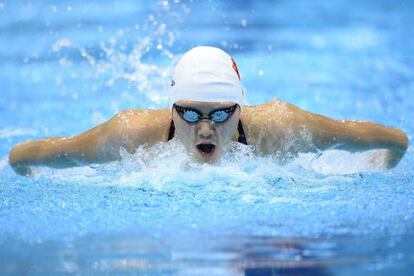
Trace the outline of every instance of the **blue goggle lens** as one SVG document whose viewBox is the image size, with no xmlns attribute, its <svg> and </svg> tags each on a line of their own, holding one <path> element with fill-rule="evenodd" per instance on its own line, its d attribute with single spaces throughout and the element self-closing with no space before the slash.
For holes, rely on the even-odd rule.
<svg viewBox="0 0 414 276">
<path fill-rule="evenodd" d="M 196 122 L 200 120 L 201 118 L 201 116 L 197 113 L 195 111 L 189 110 L 187 110 L 182 113 L 182 116 L 185 121 L 192 122 Z"/>
<path fill-rule="evenodd" d="M 223 110 L 219 110 L 219 111 L 214 112 L 209 116 L 211 120 L 217 123 L 223 122 L 229 118 L 230 114 L 230 113 Z"/>
</svg>

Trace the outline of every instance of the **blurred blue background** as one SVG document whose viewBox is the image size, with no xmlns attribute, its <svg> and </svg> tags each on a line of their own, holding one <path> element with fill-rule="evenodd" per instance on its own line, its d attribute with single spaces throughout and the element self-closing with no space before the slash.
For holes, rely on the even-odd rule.
<svg viewBox="0 0 414 276">
<path fill-rule="evenodd" d="M 249 270 L 249 263 L 268 272 L 260 261 L 271 261 L 272 267 L 281 268 L 286 263 L 299 269 L 314 267 L 307 259 L 316 260 L 316 267 L 325 267 L 344 274 L 394 273 L 411 274 L 413 265 L 414 158 L 411 144 L 405 157 L 397 168 L 387 173 L 365 173 L 343 176 L 302 175 L 300 169 L 281 173 L 265 159 L 235 163 L 242 168 L 236 170 L 231 162 L 220 171 L 209 168 L 182 173 L 180 167 L 173 167 L 171 176 L 162 166 L 145 163 L 138 174 L 123 171 L 124 167 L 133 166 L 137 160 L 111 168 L 98 168 L 95 174 L 86 169 L 63 172 L 49 171 L 34 179 L 16 177 L 7 163 L 8 152 L 17 142 L 49 136 L 65 136 L 79 133 L 107 120 L 117 112 L 127 108 L 164 108 L 168 106 L 166 95 L 172 67 L 182 53 L 197 45 L 217 46 L 229 52 L 237 61 L 249 104 L 259 104 L 275 98 L 292 103 L 307 110 L 340 119 L 360 119 L 400 128 L 413 138 L 414 92 L 414 2 L 385 0 L 345 1 L 181 1 L 0 1 L 0 215 L 1 265 L 5 271 L 53 272 L 124 271 L 125 267 L 146 271 L 145 266 L 107 264 L 102 260 L 137 260 L 154 267 L 153 273 L 193 273 L 193 268 L 206 266 L 207 275 L 219 266 L 224 274 Z M 137 240 L 134 231 L 147 233 Z M 237 264 L 235 270 L 227 270 L 228 264 Z M 190 252 L 206 252 L 200 258 Z M 136 248 L 146 248 L 145 252 L 139 255 Z M 217 240 L 208 245 L 200 241 Z M 160 164 L 169 166 L 167 161 L 160 160 Z M 225 244 L 227 249 L 213 247 Z M 180 238 L 170 236 L 181 232 Z M 154 208 L 154 202 L 163 202 Z"/>
</svg>

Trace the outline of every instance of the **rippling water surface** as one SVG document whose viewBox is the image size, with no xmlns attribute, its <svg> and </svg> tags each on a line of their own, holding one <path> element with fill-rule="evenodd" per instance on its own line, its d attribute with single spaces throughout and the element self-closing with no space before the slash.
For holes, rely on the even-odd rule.
<svg viewBox="0 0 414 276">
<path fill-rule="evenodd" d="M 163 108 L 167 106 L 166 90 L 172 65 L 188 48 L 202 44 L 218 46 L 232 54 L 238 63 L 249 104 L 257 104 L 277 98 L 314 112 L 340 119 L 361 119 L 401 128 L 412 138 L 414 129 L 411 119 L 414 114 L 414 54 L 414 5 L 409 1 L 365 1 L 360 3 L 345 1 L 161 1 L 145 2 L 125 1 L 45 1 L 41 4 L 30 1 L 0 1 L 0 214 L 0 271 L 19 273 L 78 273 L 123 272 L 157 274 L 291 275 L 370 274 L 412 274 L 414 269 L 414 170 L 414 158 L 412 145 L 398 167 L 390 171 L 378 171 L 366 164 L 367 154 L 351 154 L 333 151 L 319 156 L 301 155 L 288 165 L 280 166 L 275 157 L 254 157 L 249 146 L 235 145 L 217 165 L 194 164 L 176 140 L 147 149 L 140 149 L 133 155 L 123 152 L 122 162 L 60 170 L 36 168 L 34 179 L 17 177 L 7 163 L 8 152 L 13 145 L 24 140 L 52 136 L 73 135 L 99 124 L 125 108 Z"/>
</svg>

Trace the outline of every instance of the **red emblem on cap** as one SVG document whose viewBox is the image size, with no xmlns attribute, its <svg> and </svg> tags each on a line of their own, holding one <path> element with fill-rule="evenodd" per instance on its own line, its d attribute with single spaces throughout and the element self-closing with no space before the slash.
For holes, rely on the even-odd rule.
<svg viewBox="0 0 414 276">
<path fill-rule="evenodd" d="M 240 81 L 240 76 L 237 65 L 233 58 L 231 58 L 232 62 L 232 67 L 235 71 Z"/>
</svg>

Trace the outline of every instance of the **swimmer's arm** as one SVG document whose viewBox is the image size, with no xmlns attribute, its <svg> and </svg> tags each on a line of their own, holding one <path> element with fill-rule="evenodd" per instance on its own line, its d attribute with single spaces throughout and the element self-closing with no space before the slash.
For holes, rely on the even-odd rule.
<svg viewBox="0 0 414 276">
<path fill-rule="evenodd" d="M 121 111 L 109 121 L 79 135 L 73 137 L 53 138 L 49 138 L 36 141 L 29 141 L 16 145 L 11 151 L 9 157 L 9 162 L 15 172 L 21 175 L 31 175 L 30 166 L 46 166 L 56 168 L 64 168 L 89 164 L 94 163 L 104 163 L 121 159 L 120 152 L 120 147 L 125 148 L 128 152 L 133 153 L 141 145 L 150 145 L 163 140 L 165 135 L 163 125 L 166 112 L 156 111 L 150 111 L 150 118 L 148 118 L 148 112 L 140 110 Z"/>
<path fill-rule="evenodd" d="M 113 120 L 109 121 L 81 134 L 73 137 L 51 138 L 42 139 L 37 141 L 29 141 L 16 145 L 11 151 L 9 155 L 9 163 L 16 173 L 22 175 L 31 175 L 31 166 L 46 166 L 54 168 L 64 168 L 83 165 L 90 163 L 103 163 L 101 162 L 116 160 L 119 156 L 113 144 L 113 136 L 112 132 L 113 124 Z"/>
<path fill-rule="evenodd" d="M 352 152 L 357 152 L 376 149 L 383 149 L 387 150 L 386 163 L 386 168 L 391 168 L 397 165 L 406 152 L 408 145 L 408 138 L 406 134 L 399 129 L 387 127 L 381 125 L 366 121 L 336 120 L 310 112 L 305 111 L 290 105 L 289 107 L 293 113 L 293 126 L 298 129 L 307 129 L 312 139 L 312 144 L 317 150 L 338 149 L 346 150 Z"/>
</svg>

